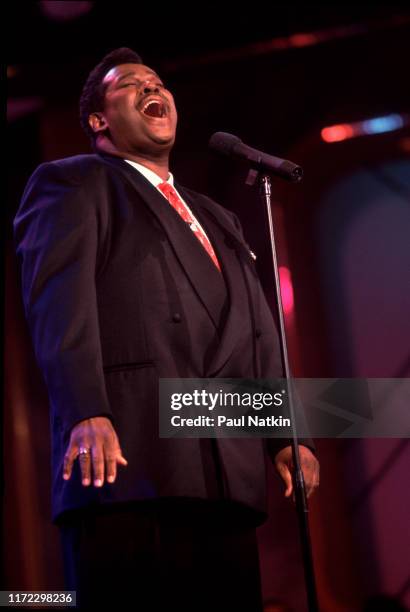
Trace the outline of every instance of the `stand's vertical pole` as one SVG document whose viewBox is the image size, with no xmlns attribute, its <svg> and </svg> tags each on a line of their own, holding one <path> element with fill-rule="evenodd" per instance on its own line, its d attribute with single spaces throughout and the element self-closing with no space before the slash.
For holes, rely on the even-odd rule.
<svg viewBox="0 0 410 612">
<path fill-rule="evenodd" d="M 262 197 L 266 206 L 275 283 L 275 290 L 279 322 L 279 335 L 283 366 L 287 385 L 289 406 L 289 413 L 292 425 L 292 450 L 294 467 L 293 480 L 302 554 L 309 612 L 319 612 L 318 604 L 308 517 L 308 508 L 303 473 L 301 468 L 298 442 L 291 375 L 289 364 L 281 292 L 280 281 L 271 205 L 271 178 L 264 174 L 260 179 Z"/>
</svg>

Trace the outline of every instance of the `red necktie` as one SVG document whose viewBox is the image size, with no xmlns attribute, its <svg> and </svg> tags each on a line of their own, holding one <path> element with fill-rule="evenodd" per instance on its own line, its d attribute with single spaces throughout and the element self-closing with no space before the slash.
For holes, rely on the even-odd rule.
<svg viewBox="0 0 410 612">
<path fill-rule="evenodd" d="M 189 224 L 191 229 L 206 251 L 219 271 L 221 271 L 219 263 L 213 248 L 208 238 L 204 232 L 178 195 L 173 186 L 170 183 L 164 182 L 158 185 L 158 187 L 173 207 L 179 214 L 183 220 Z"/>
</svg>

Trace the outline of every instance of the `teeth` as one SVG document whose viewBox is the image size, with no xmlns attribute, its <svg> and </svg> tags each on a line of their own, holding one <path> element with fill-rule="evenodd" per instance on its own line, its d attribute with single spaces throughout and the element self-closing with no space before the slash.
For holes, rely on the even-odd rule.
<svg viewBox="0 0 410 612">
<path fill-rule="evenodd" d="M 150 100 L 143 106 L 142 111 L 145 112 L 149 106 L 153 105 L 154 104 L 160 105 L 162 108 L 162 110 L 164 106 L 162 102 L 157 100 Z"/>
<path fill-rule="evenodd" d="M 144 105 L 143 110 L 144 112 L 150 105 L 154 104 L 158 104 L 158 101 L 150 101 L 148 102 Z"/>
</svg>

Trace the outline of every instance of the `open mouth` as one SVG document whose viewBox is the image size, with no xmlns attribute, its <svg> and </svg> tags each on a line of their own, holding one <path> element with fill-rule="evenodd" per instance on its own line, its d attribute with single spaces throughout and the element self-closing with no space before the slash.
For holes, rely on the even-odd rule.
<svg viewBox="0 0 410 612">
<path fill-rule="evenodd" d="M 158 118 L 162 118 L 166 116 L 167 112 L 165 104 L 159 100 L 150 100 L 145 103 L 141 109 L 141 112 L 150 117 Z"/>
</svg>

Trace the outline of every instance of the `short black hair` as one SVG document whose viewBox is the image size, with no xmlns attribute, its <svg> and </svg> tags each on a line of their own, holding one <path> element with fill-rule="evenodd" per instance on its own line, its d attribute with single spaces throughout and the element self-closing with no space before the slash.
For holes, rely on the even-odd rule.
<svg viewBox="0 0 410 612">
<path fill-rule="evenodd" d="M 80 117 L 80 122 L 83 129 L 90 138 L 94 145 L 96 136 L 88 122 L 89 116 L 94 112 L 103 111 L 105 90 L 101 83 L 109 70 L 121 64 L 129 63 L 142 64 L 142 59 L 136 52 L 129 48 L 125 47 L 121 47 L 112 51 L 106 55 L 101 61 L 89 74 L 82 90 L 79 103 Z"/>
</svg>

